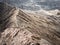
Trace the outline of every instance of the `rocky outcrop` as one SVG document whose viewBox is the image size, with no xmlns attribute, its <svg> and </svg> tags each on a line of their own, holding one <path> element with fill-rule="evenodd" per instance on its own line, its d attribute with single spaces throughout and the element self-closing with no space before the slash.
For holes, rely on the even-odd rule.
<svg viewBox="0 0 60 45">
<path fill-rule="evenodd" d="M 40 45 L 40 40 L 43 39 L 44 39 L 51 43 L 51 45 L 60 45 L 60 15 L 49 15 L 45 14 L 45 15 L 38 13 L 40 14 L 36 13 L 36 14 L 31 13 L 27 13 L 23 11 L 22 12 L 19 8 L 13 7 L 12 7 L 4 3 L 0 3 L 0 45 Z"/>
</svg>

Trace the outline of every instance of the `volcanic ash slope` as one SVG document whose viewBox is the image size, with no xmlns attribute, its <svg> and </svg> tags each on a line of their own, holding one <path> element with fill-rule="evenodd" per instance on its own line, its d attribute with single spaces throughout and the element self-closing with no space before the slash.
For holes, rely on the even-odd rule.
<svg viewBox="0 0 60 45">
<path fill-rule="evenodd" d="M 40 45 L 41 44 L 42 45 L 40 41 L 41 39 L 45 39 L 46 40 L 50 43 L 52 44 L 50 45 L 60 45 L 60 15 L 55 14 L 57 15 L 49 15 L 50 13 L 47 14 L 46 12 L 45 14 L 45 10 L 43 13 L 43 11 L 39 13 L 35 12 L 37 13 L 29 13 L 25 11 L 20 10 L 19 8 L 13 7 L 7 4 L 3 3 L 0 2 L 0 45 L 34 45 L 32 44 L 36 45 Z"/>
</svg>

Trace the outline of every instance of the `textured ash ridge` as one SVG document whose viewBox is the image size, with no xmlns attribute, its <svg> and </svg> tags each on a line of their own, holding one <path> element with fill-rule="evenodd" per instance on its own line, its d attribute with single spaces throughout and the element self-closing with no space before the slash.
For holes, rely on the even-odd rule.
<svg viewBox="0 0 60 45">
<path fill-rule="evenodd" d="M 51 45 L 60 45 L 60 15 L 46 15 L 36 14 L 26 13 L 25 11 L 25 13 L 19 9 L 14 7 L 8 6 L 7 4 L 1 3 L 0 4 L 0 45 L 33 45 L 33 44 L 35 45 L 39 45 L 41 38 L 46 39 L 49 43 L 50 41 Z"/>
<path fill-rule="evenodd" d="M 11 7 L 4 3 L 0 3 L 0 8 L 1 6 L 0 11 L 1 11 L 0 15 L 1 13 L 0 17 L 1 21 L 0 19 L 0 45 L 28 45 L 35 44 L 39 44 L 38 41 L 39 43 L 39 39 L 35 39 L 33 38 L 35 34 L 33 34 L 26 29 L 25 29 L 21 27 L 23 25 L 20 25 L 19 21 L 18 23 L 19 19 L 18 16 L 21 15 L 25 15 L 25 13 L 18 9 L 14 7 Z M 39 38 L 39 36 L 37 34 L 36 36 Z M 22 18 L 22 20 L 21 23 L 23 20 Z M 20 11 L 20 15 L 19 13 Z M 3 9 L 3 10 L 2 11 L 2 9 Z M 24 24 L 24 23 L 23 22 L 23 24 Z M 33 37 L 32 38 L 32 36 L 33 36 Z"/>
</svg>

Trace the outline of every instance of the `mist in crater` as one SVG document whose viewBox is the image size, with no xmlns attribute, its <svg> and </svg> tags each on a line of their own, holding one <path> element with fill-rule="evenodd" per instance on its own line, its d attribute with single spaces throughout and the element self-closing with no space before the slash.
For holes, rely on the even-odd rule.
<svg viewBox="0 0 60 45">
<path fill-rule="evenodd" d="M 60 9 L 60 0 L 0 0 L 0 1 L 5 2 L 11 5 L 21 8 L 21 9 L 30 10 L 36 11 L 42 9 L 49 10 Z"/>
</svg>

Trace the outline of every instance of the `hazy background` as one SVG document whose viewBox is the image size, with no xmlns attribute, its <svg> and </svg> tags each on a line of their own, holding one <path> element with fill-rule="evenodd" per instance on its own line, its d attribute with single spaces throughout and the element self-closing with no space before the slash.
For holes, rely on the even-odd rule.
<svg viewBox="0 0 60 45">
<path fill-rule="evenodd" d="M 16 6 L 22 9 L 30 10 L 34 10 L 34 11 L 42 9 L 49 10 L 56 9 L 60 9 L 60 0 L 0 0 L 2 2 L 6 2 L 14 6 Z"/>
</svg>

